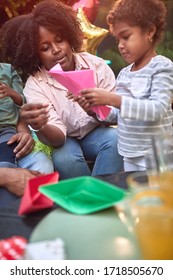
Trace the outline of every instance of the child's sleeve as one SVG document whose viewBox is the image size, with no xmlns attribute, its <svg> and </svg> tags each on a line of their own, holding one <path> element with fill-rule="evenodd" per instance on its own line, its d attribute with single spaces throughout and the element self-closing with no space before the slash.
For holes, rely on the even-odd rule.
<svg viewBox="0 0 173 280">
<path fill-rule="evenodd" d="M 11 76 L 12 80 L 11 84 L 11 88 L 22 96 L 23 102 L 23 104 L 27 102 L 26 101 L 24 94 L 23 96 L 23 83 L 21 78 L 17 71 L 11 66 Z"/>
</svg>

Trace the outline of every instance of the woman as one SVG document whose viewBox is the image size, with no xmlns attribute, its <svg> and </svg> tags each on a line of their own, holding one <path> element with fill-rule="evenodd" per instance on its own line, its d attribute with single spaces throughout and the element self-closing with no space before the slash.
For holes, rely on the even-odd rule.
<svg viewBox="0 0 173 280">
<path fill-rule="evenodd" d="M 67 97 L 68 90 L 49 75 L 48 71 L 54 66 L 59 63 L 64 71 L 70 71 L 88 69 L 93 69 L 95 77 L 96 86 L 105 88 L 109 91 L 114 91 L 115 87 L 115 77 L 111 70 L 102 59 L 87 53 L 80 52 L 83 38 L 83 34 L 76 16 L 76 12 L 70 7 L 59 1 L 48 1 L 46 0 L 41 2 L 34 8 L 33 13 L 23 20 L 13 38 L 18 45 L 17 50 L 8 53 L 12 27 L 15 23 L 18 17 L 12 19 L 3 26 L 1 32 L 2 50 L 3 58 L 6 59 L 10 57 L 10 61 L 16 69 L 21 70 L 27 80 L 24 90 L 24 94 L 29 104 L 24 105 L 22 112 L 22 116 L 34 129 L 40 141 L 55 148 L 52 156 L 55 168 L 60 174 L 60 179 L 64 179 L 84 175 L 94 175 L 92 176 L 117 172 L 122 170 L 122 157 L 118 154 L 117 147 L 117 129 L 101 125 L 99 120 L 95 119 L 95 116 L 91 116 L 77 103 Z M 43 126 L 39 116 L 40 110 L 44 111 L 42 104 L 49 104 L 49 118 L 47 124 Z M 88 159 L 95 162 L 91 173 L 87 163 Z"/>
</svg>

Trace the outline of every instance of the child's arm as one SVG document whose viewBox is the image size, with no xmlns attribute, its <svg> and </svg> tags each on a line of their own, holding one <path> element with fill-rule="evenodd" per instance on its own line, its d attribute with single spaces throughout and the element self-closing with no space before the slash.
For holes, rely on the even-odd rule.
<svg viewBox="0 0 173 280">
<path fill-rule="evenodd" d="M 21 106 L 26 102 L 26 100 L 23 94 L 23 82 L 20 76 L 17 71 L 12 67 L 14 66 L 11 66 L 11 84 L 8 84 L 13 91 L 11 94 L 13 95 L 11 97 L 16 105 Z"/>
<path fill-rule="evenodd" d="M 14 103 L 19 106 L 23 105 L 23 100 L 22 95 L 18 93 L 14 90 L 4 83 L 0 83 L 0 99 L 6 97 L 11 97 Z"/>
<path fill-rule="evenodd" d="M 83 95 L 90 105 L 90 106 L 103 105 L 108 105 L 118 108 L 122 107 L 121 106 L 121 96 L 114 94 L 116 93 L 106 91 L 106 90 L 99 88 L 93 88 L 89 89 L 81 90 L 82 95 Z"/>
</svg>

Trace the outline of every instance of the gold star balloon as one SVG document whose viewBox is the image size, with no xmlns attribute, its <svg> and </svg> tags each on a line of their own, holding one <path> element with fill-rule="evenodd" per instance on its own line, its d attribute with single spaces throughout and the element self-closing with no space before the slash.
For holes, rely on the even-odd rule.
<svg viewBox="0 0 173 280">
<path fill-rule="evenodd" d="M 81 28 L 84 34 L 84 38 L 83 43 L 82 50 L 90 53 L 96 55 L 97 49 L 99 45 L 109 32 L 107 29 L 104 29 L 96 26 L 90 23 L 90 22 L 85 15 L 82 9 L 83 8 L 79 8 L 77 13 L 78 19 L 79 19 L 81 24 Z"/>
</svg>

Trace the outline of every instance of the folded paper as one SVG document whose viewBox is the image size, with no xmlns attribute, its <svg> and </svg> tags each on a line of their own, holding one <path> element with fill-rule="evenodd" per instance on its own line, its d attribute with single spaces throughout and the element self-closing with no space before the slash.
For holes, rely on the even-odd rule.
<svg viewBox="0 0 173 280">
<path fill-rule="evenodd" d="M 27 214 L 41 210 L 41 209 L 50 208 L 53 206 L 53 201 L 44 195 L 39 192 L 38 188 L 43 185 L 50 184 L 58 182 L 59 177 L 59 173 L 58 172 L 54 172 L 54 173 L 47 174 L 45 175 L 30 179 L 27 184 L 25 190 L 24 194 L 21 201 L 18 212 L 19 215 L 26 214 Z"/>
<path fill-rule="evenodd" d="M 111 184 L 96 178 L 89 176 L 82 176 L 80 177 L 62 180 L 57 184 L 53 184 L 39 187 L 39 191 L 44 194 L 48 197 L 52 199 L 56 204 L 71 212 L 75 214 L 88 214 L 102 210 L 113 206 L 119 201 L 124 198 L 126 192 L 122 189 Z"/>
<path fill-rule="evenodd" d="M 76 96 L 81 95 L 80 92 L 82 89 L 89 88 L 94 88 L 95 86 L 94 75 L 93 70 L 89 69 L 84 70 L 68 71 L 63 71 L 60 65 L 61 64 L 58 64 L 51 68 L 49 72 L 52 77 L 53 77 L 60 83 Z M 92 110 L 103 120 L 107 117 L 110 112 L 110 107 L 106 106 L 92 106 Z"/>
</svg>

